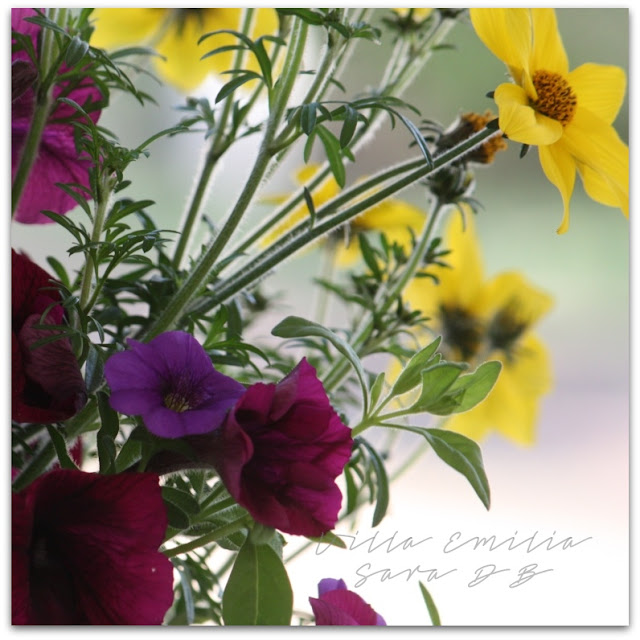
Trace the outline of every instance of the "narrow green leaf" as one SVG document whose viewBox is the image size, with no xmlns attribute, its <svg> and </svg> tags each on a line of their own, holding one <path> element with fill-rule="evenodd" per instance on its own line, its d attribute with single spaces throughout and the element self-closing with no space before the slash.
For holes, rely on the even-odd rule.
<svg viewBox="0 0 640 640">
<path fill-rule="evenodd" d="M 70 41 L 65 52 L 65 63 L 71 68 L 81 61 L 89 49 L 89 44 L 80 39 L 76 34 Z"/>
<path fill-rule="evenodd" d="M 371 407 L 375 407 L 380 397 L 382 391 L 384 387 L 385 377 L 385 372 L 380 372 L 377 376 L 375 380 L 370 389 L 370 401 Z"/>
<path fill-rule="evenodd" d="M 439 614 L 437 608 L 433 599 L 431 595 L 427 589 L 422 582 L 419 582 L 420 589 L 428 611 L 433 626 L 441 626 Z"/>
<path fill-rule="evenodd" d="M 349 143 L 354 135 L 358 120 L 358 114 L 355 109 L 345 104 L 345 110 L 346 110 L 344 123 L 340 135 L 339 143 L 341 148 L 346 147 Z"/>
<path fill-rule="evenodd" d="M 365 263 L 371 271 L 374 277 L 378 282 L 382 282 L 382 273 L 378 264 L 374 251 L 364 233 L 360 233 L 357 237 L 359 243 L 360 251 Z"/>
<path fill-rule="evenodd" d="M 56 258 L 50 256 L 46 258 L 49 265 L 50 265 L 54 272 L 57 277 L 66 289 L 70 289 L 70 283 L 68 275 L 64 267 Z"/>
<path fill-rule="evenodd" d="M 170 527 L 181 531 L 189 528 L 190 524 L 189 516 L 178 506 L 171 502 L 165 500 L 164 504 L 166 511 L 168 523 Z"/>
<path fill-rule="evenodd" d="M 315 224 L 316 218 L 316 212 L 311 193 L 305 185 L 303 191 L 305 202 L 309 211 L 310 217 L 310 224 L 309 228 L 313 228 Z"/>
<path fill-rule="evenodd" d="M 97 390 L 102 383 L 104 377 L 103 374 L 104 364 L 101 353 L 99 351 L 93 344 L 90 343 L 85 366 L 85 383 L 88 393 L 91 394 Z"/>
<path fill-rule="evenodd" d="M 318 125 L 316 130 L 323 144 L 331 170 L 339 186 L 344 187 L 346 180 L 346 172 L 342 160 L 340 143 L 333 133 L 322 125 Z"/>
<path fill-rule="evenodd" d="M 178 507 L 188 515 L 194 515 L 200 512 L 200 508 L 199 503 L 191 494 L 176 488 L 168 486 L 164 486 L 162 489 L 162 496 L 164 500 L 170 502 Z"/>
<path fill-rule="evenodd" d="M 356 353 L 350 345 L 326 327 L 311 321 L 295 316 L 288 316 L 272 329 L 272 335 L 284 338 L 297 338 L 314 336 L 323 338 L 329 341 L 349 362 L 353 367 L 357 375 L 362 390 L 364 413 L 367 416 L 369 407 L 368 389 L 365 372 L 361 362 Z"/>
<path fill-rule="evenodd" d="M 142 444 L 139 440 L 130 437 L 125 441 L 120 450 L 115 461 L 115 472 L 120 473 L 130 468 L 140 460 L 142 456 Z"/>
<path fill-rule="evenodd" d="M 393 395 L 401 395 L 414 388 L 422 381 L 422 372 L 430 366 L 430 361 L 440 344 L 441 338 L 439 335 L 435 340 L 414 355 L 405 366 L 395 383 L 392 390 Z"/>
<path fill-rule="evenodd" d="M 315 129 L 308 137 L 303 150 L 303 158 L 305 163 L 308 163 L 312 152 L 314 143 L 316 138 L 316 134 Z"/>
<path fill-rule="evenodd" d="M 328 544 L 339 548 L 346 549 L 347 547 L 346 543 L 337 535 L 331 531 L 329 531 L 320 537 L 309 537 L 308 539 L 314 542 L 322 544 Z"/>
<path fill-rule="evenodd" d="M 388 478 L 384 462 L 375 448 L 370 445 L 367 441 L 359 437 L 359 442 L 366 448 L 369 454 L 370 460 L 374 468 L 376 476 L 376 505 L 374 511 L 372 522 L 372 527 L 376 527 L 383 519 L 388 508 L 389 502 L 389 485 Z"/>
<path fill-rule="evenodd" d="M 226 625 L 273 625 L 288 626 L 291 621 L 293 602 L 293 594 L 286 570 L 276 551 L 268 545 L 254 545 L 247 539 L 238 554 L 223 594 L 223 618 Z"/>
<path fill-rule="evenodd" d="M 110 407 L 107 395 L 103 392 L 98 392 L 96 395 L 101 423 L 101 426 L 96 437 L 100 469 L 101 473 L 109 473 L 115 465 L 115 440 L 119 431 L 119 423 L 118 414 Z"/>
<path fill-rule="evenodd" d="M 215 103 L 217 104 L 231 94 L 238 88 L 247 82 L 256 79 L 262 80 L 262 77 L 258 73 L 247 71 L 245 73 L 236 77 L 222 87 L 216 96 Z"/>
<path fill-rule="evenodd" d="M 76 465 L 71 458 L 68 452 L 64 438 L 62 435 L 53 425 L 47 424 L 46 427 L 55 450 L 61 469 L 77 469 Z"/>
<path fill-rule="evenodd" d="M 433 159 L 427 144 L 422 133 L 415 124 L 398 112 L 394 113 L 403 123 L 411 133 L 424 156 L 427 162 L 428 166 L 433 167 Z"/>
<path fill-rule="evenodd" d="M 316 104 L 317 103 L 313 102 L 308 104 L 303 105 L 300 112 L 300 126 L 302 130 L 307 136 L 310 135 L 315 126 L 316 122 Z"/>
</svg>

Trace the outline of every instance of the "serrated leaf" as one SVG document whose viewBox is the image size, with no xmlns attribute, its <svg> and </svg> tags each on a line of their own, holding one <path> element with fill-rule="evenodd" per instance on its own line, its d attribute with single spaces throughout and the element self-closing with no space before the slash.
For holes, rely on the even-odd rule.
<svg viewBox="0 0 640 640">
<path fill-rule="evenodd" d="M 426 588 L 422 582 L 419 582 L 420 589 L 431 620 L 434 627 L 435 626 L 441 626 L 439 614 L 437 608 L 433 599 L 427 588 Z"/>
<path fill-rule="evenodd" d="M 435 340 L 415 354 L 406 365 L 398 377 L 392 389 L 393 395 L 401 395 L 416 387 L 422 380 L 422 371 L 429 367 L 429 362 L 441 343 L 441 338 L 439 335 Z"/>
<path fill-rule="evenodd" d="M 365 371 L 356 353 L 350 345 L 326 327 L 311 321 L 295 316 L 288 316 L 272 329 L 271 333 L 275 336 L 285 338 L 300 338 L 314 336 L 323 338 L 329 341 L 349 362 L 353 367 L 357 375 L 361 387 L 363 398 L 363 413 L 367 416 L 369 403 Z"/>
<path fill-rule="evenodd" d="M 288 626 L 291 621 L 293 602 L 293 595 L 286 569 L 274 549 L 267 545 L 254 545 L 247 539 L 237 556 L 223 595 L 223 618 L 226 625 L 275 625 Z"/>
</svg>

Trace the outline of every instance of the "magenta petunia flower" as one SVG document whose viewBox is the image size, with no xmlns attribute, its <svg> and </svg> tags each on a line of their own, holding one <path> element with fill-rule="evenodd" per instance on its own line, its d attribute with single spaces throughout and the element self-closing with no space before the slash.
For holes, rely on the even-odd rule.
<svg viewBox="0 0 640 640">
<path fill-rule="evenodd" d="M 75 200 L 55 185 L 59 183 L 74 183 L 89 187 L 89 171 L 91 160 L 78 154 L 74 139 L 74 128 L 69 120 L 78 117 L 77 112 L 69 105 L 59 102 L 55 107 L 44 129 L 38 153 L 16 210 L 15 220 L 24 223 L 51 223 L 51 219 L 41 214 L 41 210 L 49 210 L 62 215 L 78 205 Z M 37 70 L 25 51 L 15 51 L 12 55 L 12 109 L 11 113 L 12 131 L 11 157 L 12 161 L 12 179 L 14 178 L 31 124 L 35 102 L 34 82 L 37 77 Z M 97 121 L 101 112 L 94 106 L 102 100 L 102 95 L 91 78 L 87 77 L 72 87 L 64 80 L 53 88 L 53 100 L 61 96 L 67 97 L 84 107 L 93 121 Z M 41 28 L 24 20 L 24 18 L 37 15 L 33 9 L 13 8 L 11 15 L 12 30 L 31 37 L 36 51 Z M 67 67 L 63 65 L 59 72 L 68 71 Z"/>
<path fill-rule="evenodd" d="M 12 495 L 12 624 L 17 625 L 43 624 L 160 625 L 173 600 L 173 571 L 171 562 L 158 550 L 165 536 L 167 519 L 157 475 L 147 473 L 131 473 L 116 475 L 102 475 L 74 470 L 54 470 L 37 479 L 23 491 Z"/>
<path fill-rule="evenodd" d="M 87 397 L 85 384 L 78 363 L 67 338 L 60 338 L 34 348 L 36 342 L 53 334 L 51 330 L 34 328 L 37 324 L 59 325 L 63 323 L 64 313 L 59 292 L 55 288 L 49 275 L 26 256 L 12 250 L 12 419 L 18 422 L 49 423 L 68 419 L 77 413 L 85 404 Z M 48 309 L 50 309 L 42 322 L 40 316 Z"/>
<path fill-rule="evenodd" d="M 342 422 L 332 407 L 314 368 L 304 358 L 290 374 L 276 385 L 259 383 L 252 385 L 232 409 L 210 448 L 213 463 L 229 492 L 239 504 L 245 507 L 256 521 L 287 533 L 309 536 L 319 536 L 335 527 L 343 495 L 334 481 L 350 458 L 352 443 L 351 432 Z"/>
<path fill-rule="evenodd" d="M 187 333 L 179 331 L 162 333 L 147 344 L 128 339 L 129 349 L 112 355 L 105 364 L 104 373 L 111 390 L 110 403 L 113 409 L 127 415 L 141 415 L 147 429 L 155 435 L 166 438 L 176 438 L 209 432 L 221 426 L 228 411 L 246 390 L 243 385 L 215 370 L 207 353 L 194 337 Z"/>
<path fill-rule="evenodd" d="M 346 585 L 342 579 L 335 579 L 327 578 L 320 581 L 318 586 L 319 598 L 310 597 L 309 600 L 316 619 L 316 626 L 386 626 L 385 620 L 368 604 L 357 594 L 347 589 Z"/>
</svg>

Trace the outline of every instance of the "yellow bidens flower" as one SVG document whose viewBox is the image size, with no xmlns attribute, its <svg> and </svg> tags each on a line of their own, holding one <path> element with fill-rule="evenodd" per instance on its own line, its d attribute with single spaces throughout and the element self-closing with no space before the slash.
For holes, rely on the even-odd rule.
<svg viewBox="0 0 640 640">
<path fill-rule="evenodd" d="M 412 18 L 417 21 L 422 21 L 429 17 L 433 11 L 433 8 L 390 8 L 397 15 L 402 18 L 408 17 L 410 11 L 411 12 Z"/>
<path fill-rule="evenodd" d="M 384 232 L 389 242 L 395 243 L 410 250 L 412 234 L 419 232 L 424 223 L 425 215 L 423 211 L 406 202 L 393 199 L 387 199 L 362 213 L 349 223 L 349 242 L 339 241 L 336 259 L 338 264 L 345 265 L 353 263 L 359 256 L 358 243 L 352 240 L 359 233 L 373 231 Z M 266 236 L 263 244 L 270 244 L 310 215 L 306 204 L 302 204 L 290 214 Z M 331 175 L 312 194 L 314 207 L 318 209 L 340 193 L 340 187 Z M 296 181 L 302 185 L 308 183 L 319 169 L 319 165 L 311 164 L 296 172 Z M 285 198 L 275 197 L 272 201 L 283 202 Z"/>
<path fill-rule="evenodd" d="M 468 412 L 450 415 L 445 427 L 479 441 L 494 430 L 522 445 L 533 444 L 539 400 L 551 387 L 550 363 L 545 347 L 531 332 L 531 328 L 552 306 L 552 297 L 533 286 L 518 272 L 504 272 L 485 282 L 479 246 L 475 233 L 473 217 L 467 209 L 464 229 L 462 216 L 453 216 L 444 236 L 444 247 L 452 251 L 443 258 L 450 268 L 436 265 L 428 270 L 439 279 L 437 284 L 430 278 L 415 278 L 407 288 L 405 295 L 411 307 L 419 310 L 428 317 L 434 332 L 442 335 L 441 351 L 447 360 L 468 362 L 472 369 L 489 360 L 499 360 L 502 364 L 502 370 L 494 387 L 485 400 Z"/>
<path fill-rule="evenodd" d="M 628 217 L 628 148 L 620 139 L 612 125 L 623 102 L 626 86 L 626 77 L 622 68 L 588 63 L 569 71 L 568 59 L 558 32 L 554 9 L 472 9 L 470 15 L 475 31 L 486 46 L 507 65 L 514 83 L 501 84 L 495 91 L 494 98 L 499 109 L 499 127 L 510 139 L 527 145 L 538 145 L 541 165 L 546 176 L 560 191 L 564 205 L 564 216 L 557 233 L 564 233 L 569 228 L 569 203 L 574 188 L 576 169 L 580 175 L 587 194 L 594 200 L 605 205 L 617 207 Z"/>
<path fill-rule="evenodd" d="M 230 34 L 217 34 L 198 44 L 199 38 L 204 34 L 223 29 L 239 30 L 242 13 L 242 8 L 222 8 L 188 9 L 150 8 L 99 8 L 94 11 L 95 29 L 90 44 L 107 49 L 137 44 L 146 44 L 154 49 L 167 60 L 155 59 L 156 69 L 162 77 L 177 88 L 186 92 L 197 88 L 206 78 L 209 73 L 220 73 L 231 68 L 234 51 L 226 51 L 201 60 L 202 55 L 216 48 L 238 44 L 238 39 Z M 263 35 L 276 35 L 278 28 L 277 13 L 272 9 L 257 9 L 250 37 L 254 40 Z M 259 72 L 259 66 L 253 55 L 248 52 L 244 68 Z"/>
</svg>

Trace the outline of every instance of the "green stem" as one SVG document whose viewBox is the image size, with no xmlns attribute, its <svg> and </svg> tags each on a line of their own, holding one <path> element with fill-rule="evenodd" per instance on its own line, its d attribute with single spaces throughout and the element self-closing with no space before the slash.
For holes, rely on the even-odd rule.
<svg viewBox="0 0 640 640">
<path fill-rule="evenodd" d="M 198 307 L 199 311 L 208 310 L 234 296 L 252 283 L 256 282 L 300 249 L 370 208 L 414 183 L 436 172 L 448 164 L 462 157 L 475 147 L 481 144 L 494 135 L 501 135 L 500 131 L 485 129 L 435 158 L 432 165 L 425 165 L 424 159 L 414 160 L 404 165 L 405 169 L 415 165 L 419 167 L 404 176 L 392 184 L 357 202 L 348 208 L 332 216 L 327 216 L 310 229 L 307 221 L 298 225 L 270 247 L 268 251 L 261 254 L 212 289 L 212 297 Z M 318 219 L 337 208 L 345 200 L 360 194 L 364 188 L 357 184 L 354 188 L 344 191 L 317 212 Z M 368 186 L 364 191 L 372 189 L 369 181 Z"/>
<path fill-rule="evenodd" d="M 12 491 L 19 491 L 24 489 L 47 470 L 55 457 L 55 449 L 51 440 L 43 444 L 41 448 L 36 454 L 22 470 L 12 483 Z"/>
<path fill-rule="evenodd" d="M 252 520 L 250 515 L 246 514 L 239 518 L 207 534 L 189 542 L 163 551 L 164 554 L 169 558 L 191 551 L 226 537 L 248 526 Z"/>
<path fill-rule="evenodd" d="M 52 77 L 53 67 L 57 55 L 54 29 L 43 29 L 41 50 L 39 60 L 39 77 L 43 80 L 36 89 L 34 109 L 31 122 L 13 181 L 11 203 L 12 217 L 14 216 L 28 180 L 31 170 L 37 158 L 41 139 L 49 117 L 53 99 L 53 81 L 44 84 L 47 78 Z M 47 17 L 55 22 L 66 17 L 66 10 L 50 8 Z"/>
<path fill-rule="evenodd" d="M 232 110 L 235 98 L 232 94 L 225 99 L 223 109 L 219 119 L 215 136 L 204 158 L 198 181 L 196 185 L 189 205 L 184 215 L 178 242 L 176 246 L 173 261 L 174 268 L 178 269 L 191 243 L 194 231 L 202 217 L 202 205 L 208 191 L 213 173 L 218 161 L 230 145 L 230 141 L 226 133 L 226 126 Z M 244 34 L 248 34 L 251 28 L 255 9 L 245 8 L 243 12 L 240 31 Z M 235 53 L 232 69 L 241 69 L 246 50 L 240 47 Z"/>
</svg>

